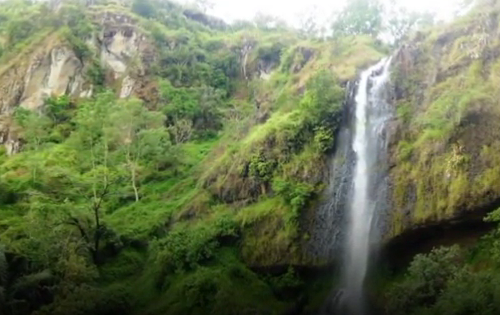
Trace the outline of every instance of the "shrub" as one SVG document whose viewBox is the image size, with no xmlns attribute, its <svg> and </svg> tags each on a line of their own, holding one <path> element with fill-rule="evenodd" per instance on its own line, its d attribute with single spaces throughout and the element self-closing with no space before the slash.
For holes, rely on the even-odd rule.
<svg viewBox="0 0 500 315">
<path fill-rule="evenodd" d="M 47 98 L 44 102 L 46 115 L 52 119 L 54 123 L 60 123 L 69 120 L 71 117 L 68 111 L 71 105 L 70 98 L 66 95 L 56 97 L 51 97 Z"/>
<path fill-rule="evenodd" d="M 286 273 L 284 273 L 278 276 L 273 277 L 269 277 L 268 281 L 275 292 L 279 293 L 284 291 L 291 290 L 299 288 L 304 284 L 303 282 L 295 271 L 293 267 L 289 266 Z"/>
<path fill-rule="evenodd" d="M 221 241 L 225 238 L 237 236 L 237 226 L 233 218 L 225 215 L 221 215 L 212 221 L 200 223 L 192 227 L 185 226 L 177 228 L 155 244 L 152 247 L 156 254 L 160 270 L 159 284 L 162 285 L 165 276 L 174 272 L 178 272 L 195 269 L 199 265 L 213 258 L 216 250 L 220 247 Z"/>
<path fill-rule="evenodd" d="M 314 192 L 314 187 L 308 183 L 294 182 L 280 178 L 281 177 L 276 177 L 273 182 L 273 189 L 275 193 L 282 197 L 287 204 L 291 206 L 291 211 L 287 213 L 285 219 L 285 223 L 287 227 L 293 231 L 297 229 L 298 220 L 300 215 L 300 211 L 306 206 L 308 202 L 311 198 Z"/>
<path fill-rule="evenodd" d="M 432 306 L 437 300 L 448 283 L 459 270 L 460 256 L 459 246 L 436 248 L 426 255 L 422 254 L 417 255 L 412 262 L 403 281 L 393 286 L 387 293 L 388 300 L 386 306 L 387 313 L 396 315 L 413 314 L 421 308 Z"/>
<path fill-rule="evenodd" d="M 262 153 L 251 156 L 253 157 L 250 159 L 249 170 L 249 174 L 259 180 L 263 182 L 267 182 L 271 180 L 275 169 L 277 164 L 275 160 L 268 160 L 263 153 Z"/>
<path fill-rule="evenodd" d="M 336 127 L 340 119 L 340 113 L 341 107 L 344 97 L 343 91 L 337 83 L 333 74 L 326 70 L 322 70 L 308 81 L 307 86 L 307 90 L 300 104 L 300 108 L 306 115 L 310 123 L 315 124 L 325 124 Z"/>
<path fill-rule="evenodd" d="M 94 86 L 100 87 L 104 85 L 105 81 L 105 72 L 101 65 L 99 61 L 95 59 L 93 59 L 88 69 L 86 74 Z"/>
<path fill-rule="evenodd" d="M 332 130 L 322 126 L 321 127 L 317 127 L 315 130 L 314 140 L 314 144 L 317 150 L 322 153 L 325 153 L 331 149 L 332 149 L 334 143 L 334 139 L 333 132 Z"/>
<path fill-rule="evenodd" d="M 132 11 L 137 14 L 147 18 L 150 18 L 155 16 L 156 9 L 153 6 L 149 0 L 135 0 L 132 5 Z"/>
<path fill-rule="evenodd" d="M 485 315 L 491 315 L 500 313 L 500 280 L 499 276 L 490 272 L 482 272 L 474 273 L 463 267 L 449 282 L 435 306 L 431 308 L 433 314 L 460 315 L 464 314 Z"/>
<path fill-rule="evenodd" d="M 306 183 L 297 183 L 289 181 L 283 179 L 278 177 L 274 179 L 273 184 L 273 190 L 279 195 L 283 197 L 283 199 L 295 209 L 299 209 L 305 206 L 309 198 L 314 191 L 314 187 Z"/>
<path fill-rule="evenodd" d="M 10 21 L 6 28 L 7 35 L 9 44 L 12 46 L 19 42 L 20 42 L 29 37 L 36 29 L 36 25 L 34 21 L 28 17 L 24 17 Z"/>
<path fill-rule="evenodd" d="M 83 285 L 79 286 L 70 286 L 57 295 L 54 303 L 47 306 L 34 313 L 34 315 L 65 315 L 69 314 L 78 315 L 104 315 L 121 314 L 125 315 L 130 313 L 130 309 L 132 297 L 128 287 L 124 285 L 114 285 L 104 289 L 100 289 L 89 285 Z"/>
<path fill-rule="evenodd" d="M 75 34 L 72 29 L 66 28 L 63 32 L 64 37 L 71 47 L 75 54 L 80 60 L 84 60 L 92 55 L 92 53 L 90 49 L 83 39 L 82 39 L 75 35 Z"/>
</svg>

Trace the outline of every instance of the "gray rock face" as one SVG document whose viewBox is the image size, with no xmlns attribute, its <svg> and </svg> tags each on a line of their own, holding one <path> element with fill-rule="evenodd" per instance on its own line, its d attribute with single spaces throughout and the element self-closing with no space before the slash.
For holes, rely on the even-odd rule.
<svg viewBox="0 0 500 315">
<path fill-rule="evenodd" d="M 23 94 L 20 101 L 20 106 L 27 109 L 36 110 L 40 108 L 43 104 L 45 99 L 53 95 L 57 96 L 65 94 L 73 96 L 78 95 L 81 90 L 84 80 L 82 72 L 84 65 L 76 56 L 74 52 L 65 46 L 57 46 L 48 51 L 34 56 L 28 68 L 24 77 L 24 85 Z"/>
<path fill-rule="evenodd" d="M 131 60 L 138 56 L 141 43 L 140 35 L 132 31 L 111 31 L 104 34 L 103 43 L 101 49 L 101 60 L 103 64 L 114 72 L 114 78 L 117 79 L 125 73 Z"/>
<path fill-rule="evenodd" d="M 133 91 L 133 89 L 136 83 L 134 79 L 127 75 L 123 80 L 122 83 L 122 87 L 120 93 L 120 98 L 125 98 L 130 97 Z"/>
<path fill-rule="evenodd" d="M 19 151 L 20 146 L 13 121 L 11 117 L 16 107 L 20 106 L 30 110 L 39 110 L 47 97 L 64 95 L 79 96 L 85 83 L 84 74 L 84 64 L 78 59 L 73 51 L 65 45 L 61 43 L 49 45 L 51 37 L 46 44 L 42 43 L 39 48 L 17 60 L 0 70 L 0 143 L 5 144 L 7 154 L 13 154 Z"/>
<path fill-rule="evenodd" d="M 347 88 L 346 101 L 344 105 L 344 111 L 342 119 L 343 123 L 337 137 L 335 153 L 331 160 L 328 171 L 330 180 L 327 188 L 323 193 L 320 205 L 315 212 L 314 222 L 310 232 L 312 233 L 308 248 L 311 255 L 316 258 L 327 261 L 331 261 L 339 258 L 339 252 L 345 236 L 344 228 L 346 223 L 345 210 L 348 205 L 352 183 L 352 174 L 355 161 L 355 154 L 352 149 L 353 125 L 354 96 L 356 88 L 356 84 L 350 83 Z"/>
<path fill-rule="evenodd" d="M 86 98 L 93 95 L 94 87 L 86 74 L 91 65 L 79 59 L 77 55 L 64 40 L 52 34 L 32 50 L 22 54 L 4 66 L 0 66 L 0 144 L 5 144 L 8 155 L 16 153 L 20 148 L 13 122 L 11 117 L 16 107 L 20 106 L 30 110 L 41 110 L 45 99 L 51 96 L 68 95 L 72 97 Z M 121 98 L 131 97 L 138 82 L 137 78 L 144 75 L 148 65 L 153 61 L 155 53 L 147 39 L 134 25 L 135 21 L 131 17 L 121 14 L 105 12 L 99 16 L 95 22 L 100 24 L 103 30 L 101 35 L 94 35 L 86 41 L 87 46 L 100 58 L 101 65 L 107 72 L 111 74 L 112 80 L 121 80 L 121 86 L 118 92 Z"/>
</svg>

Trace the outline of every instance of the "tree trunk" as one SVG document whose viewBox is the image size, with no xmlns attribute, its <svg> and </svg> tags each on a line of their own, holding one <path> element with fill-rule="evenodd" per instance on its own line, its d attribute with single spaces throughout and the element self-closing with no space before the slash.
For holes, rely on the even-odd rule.
<svg viewBox="0 0 500 315">
<path fill-rule="evenodd" d="M 246 47 L 244 49 L 243 66 L 242 64 L 243 68 L 243 72 L 245 80 L 249 80 L 248 79 L 246 71 L 246 66 L 248 57 L 248 53 Z"/>
<path fill-rule="evenodd" d="M 136 181 L 135 166 L 131 166 L 132 184 L 134 190 L 135 196 L 135 201 L 137 202 L 139 201 L 139 197 L 138 190 L 136 185 Z"/>
<path fill-rule="evenodd" d="M 132 186 L 134 191 L 135 197 L 135 201 L 138 202 L 139 200 L 139 196 L 137 187 L 136 183 L 136 179 L 135 164 L 132 160 L 130 156 L 130 146 L 127 150 L 127 162 L 129 166 L 131 174 L 131 178 Z"/>
</svg>

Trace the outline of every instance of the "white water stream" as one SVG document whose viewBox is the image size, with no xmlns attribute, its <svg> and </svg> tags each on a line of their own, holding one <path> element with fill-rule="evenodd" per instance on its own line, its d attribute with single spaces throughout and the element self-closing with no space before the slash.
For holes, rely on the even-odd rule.
<svg viewBox="0 0 500 315">
<path fill-rule="evenodd" d="M 384 88 L 389 78 L 389 71 L 390 59 L 383 59 L 379 63 L 362 72 L 355 100 L 356 104 L 355 119 L 355 132 L 352 146 L 356 156 L 356 161 L 354 172 L 352 198 L 349 210 L 346 256 L 345 258 L 343 306 L 347 313 L 357 315 L 365 313 L 364 307 L 363 286 L 369 262 L 372 228 L 376 205 L 376 194 L 372 193 L 378 189 L 372 185 L 377 185 L 376 180 L 371 180 L 377 172 L 379 153 L 386 147 L 384 135 L 385 126 L 391 116 L 391 112 L 384 96 Z"/>
</svg>

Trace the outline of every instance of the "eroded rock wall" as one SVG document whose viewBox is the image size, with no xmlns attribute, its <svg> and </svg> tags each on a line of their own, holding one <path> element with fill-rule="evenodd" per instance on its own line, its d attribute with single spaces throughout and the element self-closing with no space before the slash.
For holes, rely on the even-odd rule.
<svg viewBox="0 0 500 315">
<path fill-rule="evenodd" d="M 395 124 L 396 132 L 391 149 L 391 208 L 385 236 L 389 239 L 429 225 L 446 224 L 479 217 L 471 214 L 484 213 L 494 208 L 500 198 L 500 71 L 499 19 L 500 5 L 497 1 L 491 1 L 477 8 L 475 12 L 452 23 L 428 32 L 419 32 L 395 54 L 393 79 L 397 120 Z"/>
<path fill-rule="evenodd" d="M 41 110 L 45 99 L 51 96 L 69 95 L 74 98 L 83 98 L 92 96 L 94 89 L 93 83 L 87 73 L 93 61 L 86 57 L 83 61 L 60 33 L 56 32 L 49 35 L 39 44 L 29 49 L 0 69 L 0 142 L 6 145 L 8 155 L 17 152 L 19 147 L 12 117 L 15 108 L 19 106 L 33 111 Z M 107 74 L 106 86 L 116 86 L 118 95 L 123 98 L 132 96 L 148 82 L 147 71 L 155 59 L 155 49 L 145 34 L 136 26 L 138 22 L 125 14 L 104 11 L 95 14 L 93 21 L 99 31 L 85 42 Z"/>
</svg>

